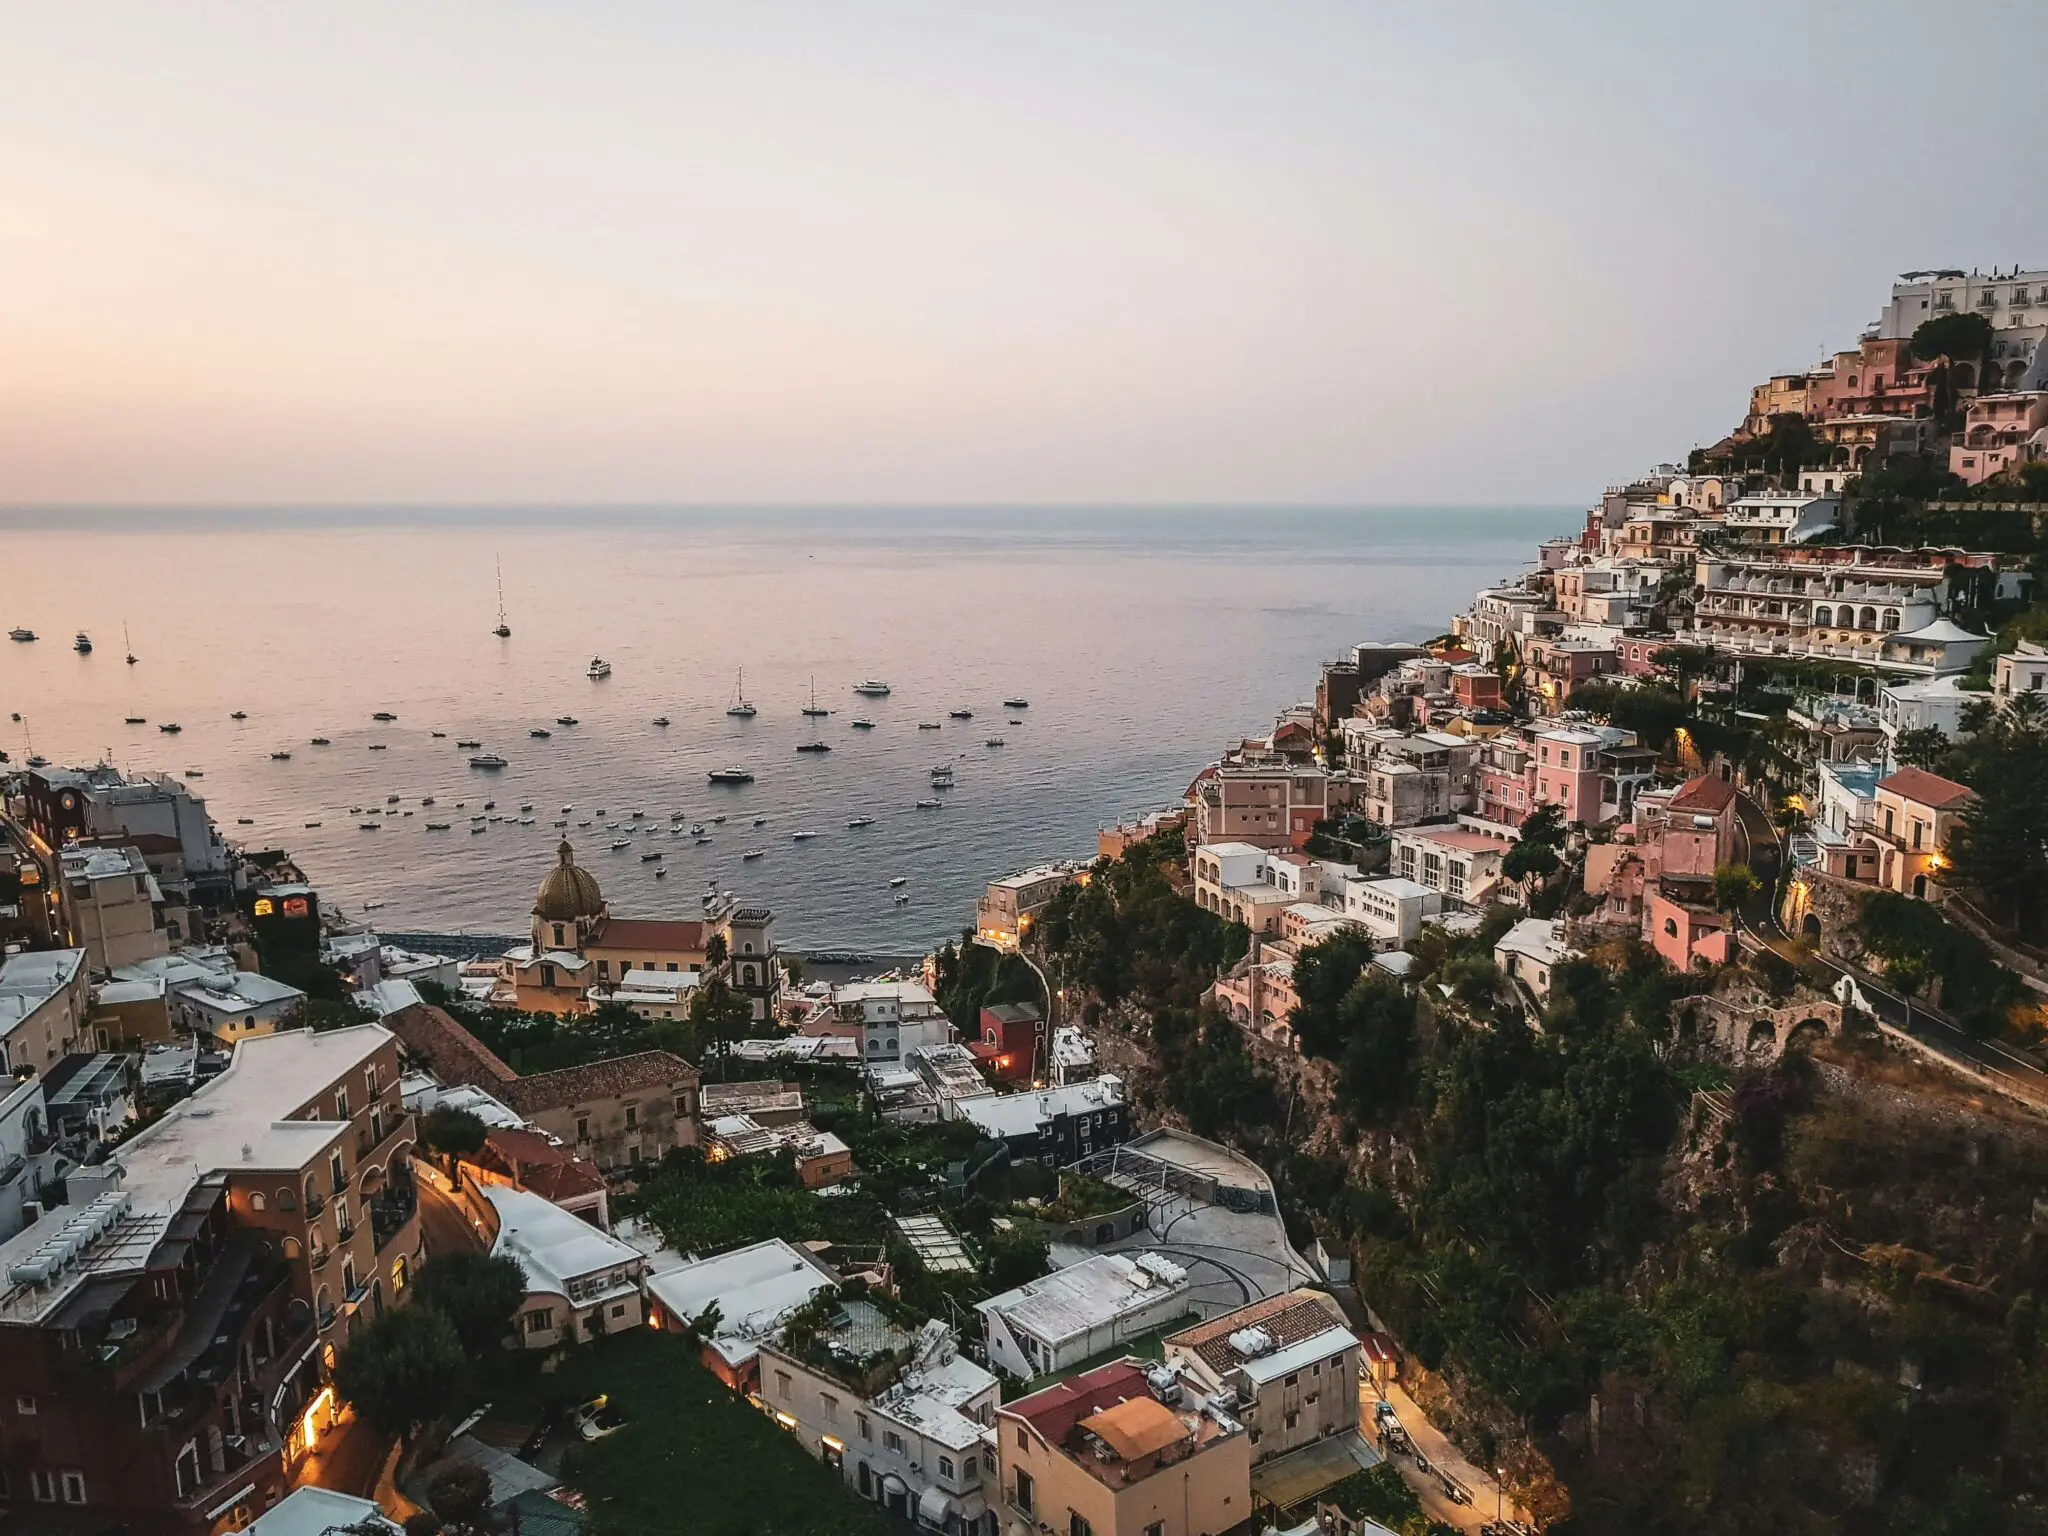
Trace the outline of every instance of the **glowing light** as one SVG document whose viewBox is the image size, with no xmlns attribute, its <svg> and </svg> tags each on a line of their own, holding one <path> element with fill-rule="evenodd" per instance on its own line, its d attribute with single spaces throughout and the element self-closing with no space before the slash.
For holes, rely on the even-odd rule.
<svg viewBox="0 0 2048 1536">
<path fill-rule="evenodd" d="M 302 1441 L 309 1452 L 316 1446 L 320 1429 L 320 1417 L 323 1412 L 331 1412 L 335 1399 L 335 1391 L 331 1384 L 323 1387 L 308 1405 L 302 1417 L 300 1429 Z"/>
<path fill-rule="evenodd" d="M 254 903 L 253 915 L 257 917 L 264 917 L 273 916 L 275 909 L 273 901 L 267 898 L 261 898 Z"/>
<path fill-rule="evenodd" d="M 821 1436 L 821 1444 L 828 1449 L 836 1453 L 843 1454 L 845 1450 L 844 1442 L 835 1437 L 829 1436 Z"/>
<path fill-rule="evenodd" d="M 775 1415 L 776 1422 L 785 1429 L 793 1431 L 797 1426 L 797 1420 L 788 1413 L 778 1411 Z"/>
</svg>

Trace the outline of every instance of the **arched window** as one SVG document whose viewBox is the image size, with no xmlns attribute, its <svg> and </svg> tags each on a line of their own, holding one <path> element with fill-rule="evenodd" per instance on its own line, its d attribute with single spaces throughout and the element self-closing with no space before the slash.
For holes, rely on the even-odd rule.
<svg viewBox="0 0 2048 1536">
<path fill-rule="evenodd" d="M 1896 631 L 1900 628 L 1901 616 L 1898 610 L 1888 608 L 1884 611 L 1882 627 L 1886 632 Z"/>
<path fill-rule="evenodd" d="M 266 1209 L 266 1198 L 260 1191 L 251 1191 L 249 1195 L 249 1204 L 252 1211 L 261 1212 Z"/>
<path fill-rule="evenodd" d="M 291 1237 L 285 1237 L 282 1241 L 280 1247 L 282 1255 L 288 1261 L 296 1260 L 302 1256 L 302 1246 L 298 1239 Z"/>
<path fill-rule="evenodd" d="M 1816 627 L 1829 628 L 1833 626 L 1833 609 L 1829 606 L 1823 605 L 1815 608 L 1813 622 Z"/>
<path fill-rule="evenodd" d="M 1678 933 L 1678 927 L 1674 918 L 1666 918 L 1664 925 L 1664 930 L 1667 936 L 1676 937 Z"/>
<path fill-rule="evenodd" d="M 1877 626 L 1876 609 L 1866 606 L 1860 610 L 1858 627 L 1866 631 L 1874 630 Z"/>
</svg>

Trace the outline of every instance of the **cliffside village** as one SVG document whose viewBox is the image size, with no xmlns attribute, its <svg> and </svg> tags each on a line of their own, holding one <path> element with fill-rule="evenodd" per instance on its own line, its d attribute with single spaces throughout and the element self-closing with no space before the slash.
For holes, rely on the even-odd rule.
<svg viewBox="0 0 2048 1536">
<path fill-rule="evenodd" d="M 503 1345 L 549 1360 L 619 1332 L 684 1334 L 705 1369 L 888 1518 L 953 1535 L 1188 1536 L 1229 1531 L 1380 1531 L 1343 1492 L 1390 1457 L 1433 1517 L 1467 1529 L 1515 1525 L 1515 1497 L 1433 1434 L 1397 1385 L 1398 1343 L 1373 1329 L 1342 1255 L 1291 1243 L 1268 1174 L 1236 1153 L 1169 1126 L 1146 1126 L 1055 995 L 948 1016 L 938 972 L 806 982 L 777 944 L 773 911 L 715 892 L 696 916 L 617 913 L 567 841 L 538 878 L 525 941 L 502 955 L 410 948 L 332 910 L 286 853 L 235 847 L 183 782 L 98 768 L 29 768 L 8 780 L 0 901 L 0 1511 L 25 1531 L 188 1533 L 432 1529 L 423 1475 L 337 1395 L 336 1359 L 401 1306 L 422 1267 L 463 1248 L 515 1259 L 526 1280 Z M 1734 959 L 1745 917 L 1716 891 L 1717 871 L 1747 866 L 1796 934 L 1835 887 L 1941 899 L 1945 844 L 1970 790 L 1896 758 L 1907 732 L 1964 733 L 1966 706 L 2041 691 L 2048 656 L 2028 645 L 1999 655 L 1956 613 L 2025 595 L 2029 572 L 1995 553 L 1844 541 L 1841 522 L 1856 479 L 1897 457 L 1937 455 L 1970 485 L 2048 458 L 2048 273 L 1907 275 L 1857 348 L 1758 385 L 1740 430 L 1708 451 L 1607 491 L 1583 522 L 1421 644 L 1366 644 L 1324 667 L 1314 696 L 1198 774 L 1179 805 L 1100 835 L 1099 857 L 1177 827 L 1192 901 L 1249 931 L 1251 948 L 1208 998 L 1250 1033 L 1288 1047 L 1296 958 L 1335 931 L 1361 929 L 1396 979 L 1427 925 L 1467 931 L 1522 883 L 1503 869 L 1534 816 L 1580 843 L 1578 915 L 1517 920 L 1494 948 L 1502 984 L 1539 1015 L 1556 965 L 1605 934 L 1634 934 L 1678 971 Z M 882 1242 L 850 1245 L 769 1234 L 711 1251 L 678 1251 L 631 1198 L 681 1148 L 714 1165 L 778 1159 L 801 1190 L 840 1199 L 871 1173 L 814 1099 L 836 1071 L 868 1120 L 916 1135 L 960 1126 L 988 1163 L 1045 1169 L 1059 1194 L 1010 1205 L 998 1229 L 1044 1239 L 1048 1272 L 926 1317 L 903 1301 L 903 1275 L 986 1276 L 993 1244 L 963 1231 L 958 1189 L 890 1212 Z M 1791 715 L 1806 741 L 1795 828 L 1739 766 L 1694 752 L 1677 778 L 1659 750 L 1574 708 L 1587 686 L 1670 679 L 1683 650 L 1730 669 L 1761 657 L 1840 664 L 1839 682 L 1801 696 Z M 680 1024 L 715 983 L 747 1020 L 710 1064 L 649 1048 L 523 1073 L 478 1037 L 489 1017 Z M 588 1505 L 569 1480 L 464 1432 L 438 1454 L 485 1468 L 500 1527 L 581 1530 Z M 1034 925 L 1089 865 L 1060 862 L 991 882 L 975 913 L 972 943 L 1030 962 Z M 1993 346 L 1969 361 L 1917 358 L 1910 337 L 1932 315 L 1991 317 Z M 1822 461 L 1777 471 L 1736 467 L 1790 417 L 1805 424 Z M 420 1142 L 433 1115 L 473 1118 L 478 1142 L 453 1154 Z M 1964 426 L 1942 441 L 1936 404 L 1946 389 Z M 1728 684 L 1695 667 L 1701 698 Z"/>
</svg>

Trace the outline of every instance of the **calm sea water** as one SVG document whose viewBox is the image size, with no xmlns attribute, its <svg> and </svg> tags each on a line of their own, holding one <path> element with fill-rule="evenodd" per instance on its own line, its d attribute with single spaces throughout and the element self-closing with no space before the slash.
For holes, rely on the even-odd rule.
<svg viewBox="0 0 2048 1536">
<path fill-rule="evenodd" d="M 329 901 L 374 911 L 386 928 L 522 933 L 533 891 L 566 834 L 620 916 L 695 916 L 708 880 L 777 909 L 784 943 L 909 954 L 963 926 L 986 879 L 1046 858 L 1091 855 L 1097 826 L 1175 800 L 1200 764 L 1313 689 L 1316 663 L 1354 643 L 1438 634 L 1479 585 L 1526 566 L 1536 542 L 1576 520 L 1566 509 L 972 511 L 15 513 L 0 515 L 0 627 L 31 626 L 39 643 L 0 645 L 0 742 L 19 760 L 30 747 L 60 764 L 109 759 L 130 771 L 204 772 L 191 782 L 226 831 L 252 845 L 289 847 Z M 529 802 L 536 823 L 465 830 L 486 798 L 508 813 Z M 708 845 L 665 835 L 674 810 L 716 825 Z M 941 761 L 957 774 L 940 810 L 915 809 Z M 511 760 L 497 775 L 468 769 L 465 737 Z M 649 825 L 619 852 L 605 826 L 637 809 Z M 502 559 L 510 640 L 495 638 L 494 560 Z M 757 775 L 743 789 L 709 787 L 706 772 L 732 763 Z M 365 833 L 351 807 L 383 806 L 414 811 Z M 726 717 L 742 667 L 756 719 Z M 857 698 L 851 686 L 872 675 L 893 685 L 889 699 Z M 594 653 L 614 667 L 601 683 L 583 675 Z M 813 684 L 828 719 L 800 717 Z M 97 644 L 89 657 L 70 649 L 81 627 Z M 816 734 L 832 752 L 797 753 Z M 124 622 L 139 664 L 124 665 Z"/>
</svg>

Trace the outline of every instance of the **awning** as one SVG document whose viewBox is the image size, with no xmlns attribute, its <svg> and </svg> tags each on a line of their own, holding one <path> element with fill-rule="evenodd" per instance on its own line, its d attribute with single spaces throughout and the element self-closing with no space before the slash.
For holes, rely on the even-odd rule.
<svg viewBox="0 0 2048 1536">
<path fill-rule="evenodd" d="M 929 1487 L 923 1492 L 918 1501 L 916 1513 L 920 1523 L 936 1528 L 944 1528 L 948 1515 L 955 1509 L 955 1501 L 937 1487 Z"/>
</svg>

